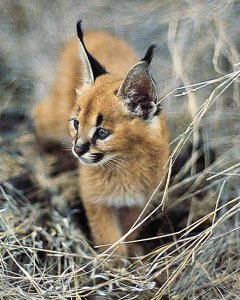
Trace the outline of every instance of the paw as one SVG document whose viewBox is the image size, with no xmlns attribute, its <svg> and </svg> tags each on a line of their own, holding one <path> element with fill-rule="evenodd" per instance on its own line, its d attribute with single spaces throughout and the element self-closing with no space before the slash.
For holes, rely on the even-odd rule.
<svg viewBox="0 0 240 300">
<path fill-rule="evenodd" d="M 130 260 L 129 260 L 125 257 L 124 257 L 117 255 L 112 255 L 106 260 L 106 264 L 108 268 L 113 269 L 126 269 L 130 264 Z"/>
<path fill-rule="evenodd" d="M 134 243 L 130 244 L 128 246 L 128 255 L 132 258 L 138 258 L 138 257 L 143 255 L 143 251 L 142 247 L 138 244 Z"/>
<path fill-rule="evenodd" d="M 113 268 L 117 269 L 124 268 L 128 267 L 130 263 L 127 256 L 128 254 L 128 249 L 125 244 L 121 244 L 114 249 L 114 248 L 108 249 L 111 247 L 107 248 L 103 249 L 103 248 L 98 252 L 104 252 L 103 256 L 102 257 L 100 253 L 99 254 L 101 258 L 99 259 L 103 262 L 104 260 L 104 265 L 106 262 L 107 267 L 111 269 Z"/>
<path fill-rule="evenodd" d="M 118 255 L 124 257 L 128 256 L 128 249 L 126 245 L 125 244 L 121 244 L 117 246 L 114 251 L 114 255 Z"/>
</svg>

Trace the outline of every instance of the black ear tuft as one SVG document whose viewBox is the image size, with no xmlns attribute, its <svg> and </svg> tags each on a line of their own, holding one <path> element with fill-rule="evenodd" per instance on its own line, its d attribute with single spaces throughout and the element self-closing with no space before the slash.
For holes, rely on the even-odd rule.
<svg viewBox="0 0 240 300">
<path fill-rule="evenodd" d="M 77 22 L 76 26 L 77 30 L 77 34 L 79 39 L 82 44 L 88 58 L 89 62 L 91 66 L 92 71 L 94 79 L 94 80 L 99 76 L 106 74 L 107 74 L 107 72 L 105 68 L 89 53 L 85 46 L 83 39 L 83 32 L 81 26 L 82 20 L 81 20 Z"/>
<path fill-rule="evenodd" d="M 147 62 L 148 65 L 151 63 L 153 55 L 154 50 L 157 46 L 153 44 L 154 45 L 152 45 L 148 48 L 144 57 L 141 61 L 143 61 Z"/>
<path fill-rule="evenodd" d="M 77 29 L 77 34 L 79 39 L 83 44 L 83 32 L 81 26 L 82 20 L 79 20 L 76 25 Z"/>
</svg>

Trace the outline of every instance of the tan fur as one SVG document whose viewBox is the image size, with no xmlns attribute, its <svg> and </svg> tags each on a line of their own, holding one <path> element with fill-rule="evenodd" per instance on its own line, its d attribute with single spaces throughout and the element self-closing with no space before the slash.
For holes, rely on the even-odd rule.
<svg viewBox="0 0 240 300">
<path fill-rule="evenodd" d="M 73 143 L 81 144 L 92 139 L 92 135 L 96 129 L 96 121 L 99 114 L 103 115 L 103 122 L 100 126 L 107 129 L 112 133 L 105 141 L 97 140 L 95 145 L 91 144 L 90 150 L 84 156 L 88 158 L 94 153 L 103 153 L 107 159 L 105 163 L 90 165 L 81 164 L 79 177 L 80 187 L 80 192 L 87 215 L 95 244 L 99 245 L 112 244 L 117 240 L 133 225 L 145 203 L 151 196 L 153 192 L 163 177 L 168 156 L 168 137 L 166 125 L 162 114 L 155 116 L 150 120 L 145 121 L 129 113 L 121 99 L 116 94 L 128 70 L 137 60 L 136 55 L 125 43 L 107 34 L 90 32 L 85 38 L 86 46 L 90 53 L 102 63 L 110 73 L 96 78 L 94 84 L 81 86 L 81 72 L 76 41 L 72 41 L 63 52 L 57 74 L 50 95 L 45 102 L 41 103 L 36 107 L 35 116 L 37 131 L 40 137 L 44 137 L 53 135 L 64 138 L 69 111 L 73 110 L 69 116 L 79 121 L 79 128 L 77 133 L 71 121 L 69 130 L 72 137 Z M 136 255 L 135 246 L 127 247 L 123 244 L 116 249 L 117 253 L 123 255 Z M 75 87 L 80 87 L 74 108 L 72 109 L 75 100 L 74 93 Z M 135 239 L 137 233 L 133 233 L 127 240 Z"/>
<path fill-rule="evenodd" d="M 164 173 L 164 169 L 168 156 L 168 145 L 167 132 L 164 120 L 162 116 L 156 117 L 159 121 L 159 129 L 153 128 L 137 118 L 128 120 L 128 115 L 124 115 L 124 109 L 113 95 L 114 90 L 119 86 L 120 82 L 116 81 L 108 74 L 97 80 L 93 86 L 77 100 L 82 110 L 86 107 L 87 112 L 82 113 L 79 123 L 88 125 L 95 124 L 96 117 L 99 111 L 104 115 L 109 115 L 110 121 L 103 122 L 103 126 L 112 130 L 116 130 L 114 140 L 109 142 L 108 147 L 117 153 L 120 161 L 116 166 L 114 162 L 105 167 L 100 166 L 94 168 L 83 165 L 80 172 L 80 185 L 81 193 L 85 208 L 89 219 L 92 232 L 96 244 L 111 244 L 121 237 L 123 232 L 116 227 L 116 219 L 108 217 L 110 213 L 114 214 L 114 209 L 123 206 L 127 206 L 125 200 L 129 198 L 134 199 L 135 203 L 129 203 L 129 207 L 142 206 L 150 197 L 162 178 Z M 100 209 L 102 214 L 106 215 L 100 219 L 97 213 Z M 89 128 L 84 126 L 81 131 L 88 132 Z M 131 219 L 131 211 L 129 209 L 127 218 Z M 108 151 L 104 149 L 99 145 L 100 151 Z M 115 128 L 114 124 L 119 122 L 120 124 Z M 93 121 L 88 124 L 87 120 L 95 120 Z M 93 147 L 92 152 L 97 151 Z M 123 251 L 122 247 L 120 253 L 122 254 Z M 124 253 L 127 254 L 126 248 Z"/>
</svg>

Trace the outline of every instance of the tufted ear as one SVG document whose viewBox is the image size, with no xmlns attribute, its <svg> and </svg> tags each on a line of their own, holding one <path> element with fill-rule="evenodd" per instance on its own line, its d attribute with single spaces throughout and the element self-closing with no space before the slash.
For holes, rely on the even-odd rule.
<svg viewBox="0 0 240 300">
<path fill-rule="evenodd" d="M 78 37 L 79 39 L 80 57 L 83 68 L 83 82 L 88 84 L 92 84 L 94 82 L 97 77 L 107 73 L 105 69 L 88 51 L 85 46 L 83 39 L 83 32 L 81 27 L 81 23 L 82 21 L 81 20 L 76 23 Z"/>
<path fill-rule="evenodd" d="M 130 112 L 145 120 L 149 120 L 155 115 L 160 114 L 160 106 L 157 102 L 156 87 L 154 82 L 149 72 L 149 65 L 151 62 L 153 55 L 153 51 L 156 46 L 152 44 L 148 49 L 143 59 L 138 63 L 130 69 L 122 83 L 119 90 L 117 95 L 123 100 L 126 106 Z"/>
</svg>

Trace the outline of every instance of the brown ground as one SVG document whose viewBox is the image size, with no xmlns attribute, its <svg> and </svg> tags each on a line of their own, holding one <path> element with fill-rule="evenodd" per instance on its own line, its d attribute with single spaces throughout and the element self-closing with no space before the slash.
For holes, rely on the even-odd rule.
<svg viewBox="0 0 240 300">
<path fill-rule="evenodd" d="M 66 151 L 56 151 L 53 146 L 42 151 L 36 138 L 31 118 L 30 109 L 35 100 L 47 93 L 60 47 L 74 32 L 75 20 L 80 17 L 86 20 L 86 27 L 99 28 L 111 31 L 130 42 L 142 54 L 150 43 L 158 41 L 160 48 L 152 70 L 157 80 L 161 98 L 177 87 L 216 78 L 239 69 L 235 64 L 239 63 L 239 1 L 227 2 L 223 1 L 195 2 L 195 4 L 165 1 L 116 2 L 114 6 L 111 1 L 96 2 L 89 4 L 73 1 L 33 1 L 28 5 L 23 1 L 3 1 L 0 5 L 1 40 L 0 45 L 0 219 L 0 299 L 77 299 L 88 292 L 97 295 L 97 299 L 130 299 L 135 296 L 145 299 L 224 299 L 238 299 L 240 262 L 239 239 L 239 163 L 240 159 L 239 126 L 239 79 L 234 81 L 221 97 L 216 98 L 222 88 L 216 88 L 224 81 L 214 83 L 186 96 L 167 97 L 163 105 L 169 125 L 173 151 L 181 137 L 186 138 L 189 131 L 188 145 L 194 140 L 190 129 L 185 131 L 200 106 L 216 87 L 211 108 L 206 107 L 206 113 L 198 119 L 204 150 L 194 167 L 171 180 L 165 210 L 160 209 L 144 224 L 141 239 L 152 237 L 159 238 L 142 242 L 147 256 L 126 269 L 113 269 L 107 264 L 97 265 L 95 250 L 90 245 L 91 241 L 86 219 L 77 190 L 77 172 L 75 162 Z M 185 160 L 191 156 L 191 146 L 186 146 L 173 167 L 172 174 L 179 173 Z M 198 221 L 198 226 L 183 228 L 208 215 L 205 222 Z M 188 250 L 188 242 L 181 234 L 185 233 L 188 238 L 193 237 Z M 211 215 L 215 206 L 224 208 Z M 165 237 L 161 236 L 174 232 L 178 233 Z M 157 207 L 158 200 L 151 208 Z M 210 176 L 216 176 L 207 181 Z"/>
</svg>

